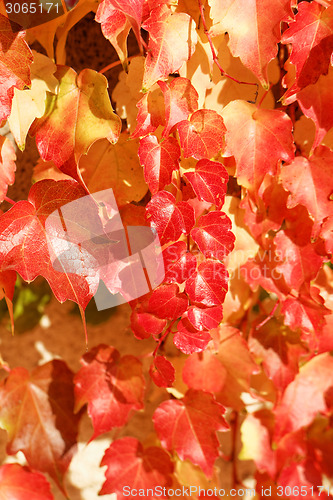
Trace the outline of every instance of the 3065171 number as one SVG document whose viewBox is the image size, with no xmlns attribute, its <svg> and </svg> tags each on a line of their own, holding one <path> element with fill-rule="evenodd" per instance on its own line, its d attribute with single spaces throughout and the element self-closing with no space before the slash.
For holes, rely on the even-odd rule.
<svg viewBox="0 0 333 500">
<path fill-rule="evenodd" d="M 59 13 L 59 3 L 52 2 L 36 3 L 31 2 L 23 3 L 11 3 L 7 2 L 5 6 L 7 14 L 23 14 L 48 13 L 52 12 Z"/>
</svg>

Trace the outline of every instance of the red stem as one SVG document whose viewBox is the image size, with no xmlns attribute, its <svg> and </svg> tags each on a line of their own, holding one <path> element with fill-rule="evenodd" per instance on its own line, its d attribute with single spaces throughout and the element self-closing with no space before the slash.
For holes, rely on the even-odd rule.
<svg viewBox="0 0 333 500">
<path fill-rule="evenodd" d="M 4 201 L 6 201 L 11 204 L 14 205 L 15 205 L 16 202 L 9 198 L 10 197 L 5 196 L 4 199 Z"/>
<path fill-rule="evenodd" d="M 256 326 L 256 330 L 260 329 L 263 326 L 273 317 L 275 312 L 277 308 L 281 301 L 277 300 L 271 312 L 261 323 Z"/>
<path fill-rule="evenodd" d="M 255 103 L 258 97 L 259 87 L 258 83 L 241 81 L 231 76 L 224 71 L 221 66 L 218 60 L 216 53 L 206 22 L 204 12 L 204 7 L 202 3 L 202 0 L 198 0 L 199 8 L 202 21 L 204 28 L 204 32 L 207 37 L 211 50 L 214 62 L 220 70 L 221 76 L 224 76 L 239 84 L 244 84 L 249 85 L 256 86 L 255 99 L 250 103 Z"/>
</svg>

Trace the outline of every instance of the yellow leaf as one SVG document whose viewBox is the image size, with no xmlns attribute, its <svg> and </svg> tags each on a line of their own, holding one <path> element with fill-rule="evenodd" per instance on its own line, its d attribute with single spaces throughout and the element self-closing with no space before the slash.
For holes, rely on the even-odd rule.
<svg viewBox="0 0 333 500">
<path fill-rule="evenodd" d="M 82 177 L 88 188 L 91 193 L 97 192 L 112 187 L 118 206 L 123 205 L 132 201 L 140 201 L 144 196 L 148 189 L 143 176 L 143 170 L 139 162 L 137 153 L 139 142 L 138 140 L 128 140 L 128 135 L 124 133 L 120 135 L 117 144 L 113 145 L 105 139 L 98 141 L 92 145 L 87 154 L 80 159 L 79 166 Z"/>
<path fill-rule="evenodd" d="M 46 102 L 46 92 L 56 93 L 58 81 L 54 76 L 56 69 L 54 62 L 47 57 L 33 50 L 34 60 L 31 66 L 31 88 L 24 90 L 14 89 L 14 97 L 12 103 L 11 113 L 8 119 L 11 131 L 19 148 L 23 151 L 25 147 L 26 136 L 31 125 L 35 118 L 39 118 L 43 116 L 45 112 Z"/>
</svg>

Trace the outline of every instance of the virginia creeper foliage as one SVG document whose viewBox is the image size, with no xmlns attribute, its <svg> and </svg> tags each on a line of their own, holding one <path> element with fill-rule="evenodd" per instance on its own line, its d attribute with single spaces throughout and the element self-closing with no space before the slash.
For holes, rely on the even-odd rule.
<svg viewBox="0 0 333 500">
<path fill-rule="evenodd" d="M 61 225 L 45 221 L 69 202 L 112 188 L 124 226 L 150 226 L 159 237 L 165 271 L 162 283 L 125 305 L 131 332 L 139 344 L 154 345 L 148 355 L 121 353 L 113 345 L 97 344 L 81 357 L 82 368 L 74 374 L 63 360 L 53 360 L 32 370 L 6 365 L 6 352 L 1 353 L 0 427 L 8 432 L 7 455 L 23 452 L 27 465 L 7 464 L 0 465 L 0 497 L 13 500 L 52 499 L 50 482 L 66 494 L 66 474 L 76 450 L 79 422 L 86 411 L 94 427 L 90 440 L 126 426 L 137 413 L 150 419 L 149 431 L 141 441 L 130 432 L 112 438 L 100 465 L 106 467 L 100 495 L 115 493 L 119 500 L 133 489 L 150 499 L 171 497 L 170 488 L 200 486 L 202 491 L 216 488 L 214 498 L 223 498 L 227 471 L 232 470 L 228 487 L 240 490 L 251 480 L 258 499 L 267 498 L 262 488 L 270 488 L 272 498 L 332 498 L 328 489 L 333 476 L 333 91 L 333 7 L 330 0 L 191 0 L 81 0 L 62 3 L 66 10 L 47 23 L 22 27 L 12 22 L 8 0 L 0 4 L 0 122 L 8 125 L 11 136 L 0 136 L 0 300 L 6 301 L 14 331 L 13 301 L 16 276 L 29 283 L 42 276 L 59 302 L 73 301 L 79 306 L 85 328 L 84 313 L 102 281 L 113 294 L 124 268 L 114 259 L 111 266 L 97 266 L 96 256 L 78 244 L 67 268 L 59 269 L 50 254 L 49 235 L 61 239 Z M 92 59 L 82 72 L 65 65 L 67 33 L 90 11 L 119 58 L 97 73 Z M 39 155 L 27 200 L 11 200 L 6 193 L 15 182 L 17 148 L 25 153 L 27 135 L 34 139 Z M 99 241 L 98 259 L 108 262 L 109 212 L 96 205 L 92 195 L 89 212 L 82 213 L 80 233 L 84 239 L 85 221 Z M 128 34 L 136 41 L 136 55 L 128 57 Z M 107 75 L 116 70 L 119 82 L 110 89 Z M 252 471 L 246 475 L 241 463 L 251 459 Z M 191 499 L 208 495 L 191 490 Z M 153 492 L 165 487 L 164 497 Z"/>
</svg>

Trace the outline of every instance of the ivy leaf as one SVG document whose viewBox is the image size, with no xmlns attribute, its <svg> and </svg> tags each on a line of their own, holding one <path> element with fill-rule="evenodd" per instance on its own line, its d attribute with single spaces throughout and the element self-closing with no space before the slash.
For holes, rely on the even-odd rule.
<svg viewBox="0 0 333 500">
<path fill-rule="evenodd" d="M 75 376 L 74 380 L 75 386 L 75 410 L 79 411 L 84 405 L 88 403 L 88 413 L 92 420 L 94 432 L 90 440 L 94 439 L 103 433 L 110 431 L 115 427 L 122 427 L 127 423 L 131 411 L 142 409 L 145 384 L 140 361 L 136 357 L 129 355 L 121 357 L 118 351 L 111 346 L 99 345 L 92 349 L 82 357 L 81 362 L 83 366 Z"/>
<path fill-rule="evenodd" d="M 222 390 L 222 389 L 225 384 L 227 373 L 225 368 L 216 355 L 211 352 L 207 349 L 199 355 L 195 353 L 188 357 L 185 362 L 182 373 L 183 379 L 190 389 L 200 390 L 213 393 L 217 393 Z"/>
<path fill-rule="evenodd" d="M 36 137 L 36 142 L 41 158 L 46 161 L 52 160 L 58 168 L 62 168 L 64 172 L 77 178 L 76 165 L 80 157 L 88 151 L 89 146 L 99 139 L 105 138 L 113 143 L 117 142 L 121 129 L 121 120 L 113 111 L 107 89 L 107 81 L 104 76 L 91 69 L 84 69 L 79 75 L 71 68 L 60 66 L 54 75 L 59 81 L 59 91 L 57 95 L 48 97 L 47 112 L 43 117 L 35 120 L 29 132 Z"/>
<path fill-rule="evenodd" d="M 165 191 L 161 191 L 154 195 L 151 200 L 147 205 L 147 219 L 156 230 L 162 245 L 168 242 L 178 240 L 182 234 L 188 234 L 194 225 L 195 221 L 193 208 L 186 202 L 180 202 L 176 203 L 175 197 L 170 193 Z"/>
<path fill-rule="evenodd" d="M 158 318 L 176 319 L 182 315 L 186 310 L 188 306 L 188 299 L 184 293 L 179 293 L 179 288 L 177 284 L 166 284 L 160 286 L 153 291 L 149 299 L 149 311 L 156 315 Z"/>
<path fill-rule="evenodd" d="M 165 273 L 164 280 L 165 283 L 174 283 L 172 282 L 182 283 L 187 280 L 196 269 L 197 262 L 195 256 L 187 250 L 185 242 L 181 241 L 177 241 L 163 250 L 162 254 L 164 262 Z"/>
<path fill-rule="evenodd" d="M 267 71 L 268 63 L 277 55 L 277 45 L 280 41 L 281 35 L 280 23 L 283 21 L 293 20 L 293 16 L 290 0 L 278 0 L 274 6 L 274 11 L 268 15 L 271 4 L 269 0 L 255 0 L 245 3 L 241 0 L 207 0 L 210 7 L 210 15 L 213 20 L 213 25 L 210 30 L 211 34 L 214 36 L 228 32 L 229 38 L 229 47 L 231 52 L 234 57 L 239 57 L 245 66 L 249 68 L 258 78 L 261 84 L 268 90 L 269 85 Z"/>
<path fill-rule="evenodd" d="M 222 304 L 224 300 L 228 287 L 227 281 L 228 277 L 228 273 L 224 265 L 218 261 L 206 260 L 199 265 L 197 271 L 190 276 L 185 285 L 185 290 L 192 302 L 196 302 L 208 306 L 218 306 Z"/>
<path fill-rule="evenodd" d="M 315 139 L 312 145 L 312 149 L 318 146 L 322 141 L 327 133 L 333 126 L 333 120 L 332 113 L 330 111 L 333 101 L 331 90 L 333 82 L 333 69 L 330 65 L 327 75 L 321 75 L 316 83 L 306 87 L 297 93 L 297 100 L 305 116 L 312 119 L 316 127 Z"/>
<path fill-rule="evenodd" d="M 82 263 L 83 254 L 77 255 L 76 259 L 72 257 L 71 264 L 76 272 L 69 273 L 66 268 L 61 272 L 55 269 L 51 261 L 49 246 L 51 242 L 50 235 L 45 232 L 45 219 L 61 206 L 66 204 L 86 195 L 85 190 L 75 181 L 64 180 L 60 181 L 48 180 L 42 180 L 33 185 L 30 191 L 28 201 L 19 201 L 9 210 L 0 217 L 0 254 L 3 270 L 13 270 L 18 272 L 25 281 L 32 281 L 39 275 L 44 276 L 49 283 L 56 298 L 61 302 L 69 299 L 77 303 L 84 309 L 97 290 L 99 282 L 98 274 L 85 253 L 85 259 Z M 98 228 L 101 223 L 94 203 L 89 214 L 80 214 L 80 218 L 88 217 L 91 224 Z M 65 242 L 66 232 L 63 236 Z M 102 227 L 99 234 L 103 232 Z M 53 231 L 57 231 L 56 226 Z"/>
<path fill-rule="evenodd" d="M 296 81 L 283 97 L 286 99 L 303 88 L 316 82 L 321 74 L 327 74 L 331 55 L 333 48 L 333 8 L 324 9 L 315 2 L 308 3 L 303 1 L 298 4 L 298 11 L 295 20 L 283 34 L 281 42 L 285 44 L 292 43 L 292 49 L 290 57 L 290 62 L 296 66 Z"/>
<path fill-rule="evenodd" d="M 174 383 L 175 377 L 175 370 L 172 364 L 163 356 L 160 355 L 155 357 L 153 363 L 151 364 L 149 372 L 152 379 L 158 387 L 170 387 Z"/>
<path fill-rule="evenodd" d="M 160 143 L 159 143 L 155 135 L 151 135 L 142 139 L 141 139 L 138 153 L 141 165 L 144 167 L 144 176 L 152 195 L 163 189 L 166 185 L 171 183 L 172 173 L 175 170 L 179 170 L 179 160 L 181 155 L 181 151 L 177 141 L 173 138 L 168 138 Z"/>
<path fill-rule="evenodd" d="M 292 208 L 299 204 L 304 205 L 315 221 L 313 232 L 313 236 L 317 235 L 320 225 L 325 218 L 333 215 L 333 202 L 330 198 L 333 190 L 331 184 L 333 161 L 333 154 L 331 150 L 324 146 L 317 147 L 309 159 L 301 156 L 296 157 L 290 165 L 281 167 L 281 172 L 280 176 L 283 185 L 290 193 L 287 202 L 288 208 Z"/>
<path fill-rule="evenodd" d="M 206 258 L 215 258 L 221 261 L 231 252 L 234 246 L 235 238 L 234 234 L 231 231 L 232 226 L 231 221 L 223 212 L 213 211 L 201 216 L 198 221 L 196 227 L 191 230 L 191 237 L 197 244 L 200 250 Z"/>
<path fill-rule="evenodd" d="M 133 311 L 131 317 L 131 327 L 136 338 L 141 339 L 149 338 L 151 335 L 158 336 L 163 331 L 167 324 L 166 319 L 161 319 L 150 313 L 137 311 Z"/>
<path fill-rule="evenodd" d="M 333 370 L 333 359 L 328 352 L 316 356 L 301 367 L 300 372 L 287 388 L 284 393 L 281 401 L 275 410 L 276 420 L 276 436 L 280 437 L 287 433 L 296 431 L 310 424 L 318 413 L 328 414 L 332 404 Z"/>
<path fill-rule="evenodd" d="M 255 105 L 239 100 L 231 101 L 223 110 L 222 114 L 227 131 L 226 140 L 228 152 L 236 158 L 236 174 L 238 182 L 249 190 L 258 190 L 266 174 L 275 175 L 277 171 L 278 160 L 289 162 L 294 159 L 294 150 L 292 130 L 292 123 L 287 114 L 277 110 L 258 109 Z"/>
<path fill-rule="evenodd" d="M 63 477 L 70 463 L 76 442 L 80 416 L 73 413 L 74 405 L 74 396 L 73 375 L 65 363 L 59 360 L 54 360 L 34 369 L 31 374 L 23 367 L 14 368 L 5 380 L 1 383 L 0 392 L 2 404 L 0 411 L 0 426 L 8 432 L 9 441 L 7 447 L 7 453 L 13 455 L 19 451 L 23 452 L 30 467 L 41 472 L 47 472 L 54 480 L 64 493 Z"/>
<path fill-rule="evenodd" d="M 187 318 L 185 318 L 180 320 L 177 326 L 177 331 L 174 336 L 173 341 L 177 348 L 186 354 L 191 354 L 195 352 L 200 352 L 204 350 L 207 346 L 211 338 L 210 334 L 206 331 L 198 331 L 190 322 Z"/>
<path fill-rule="evenodd" d="M 53 496 L 51 493 L 50 485 L 42 474 L 35 472 L 30 472 L 27 468 L 15 463 L 5 464 L 0 467 L 0 497 L 4 499 L 21 500 L 53 500 Z"/>
<path fill-rule="evenodd" d="M 11 24 L 7 17 L 0 13 L 0 79 L 1 83 L 0 94 L 0 123 L 8 117 L 11 111 L 12 100 L 14 95 L 14 88 L 22 89 L 26 86 L 30 86 L 31 82 L 30 77 L 30 67 L 33 60 L 33 56 L 31 51 L 24 39 L 26 34 L 22 31 L 18 32 L 14 32 Z"/>
<path fill-rule="evenodd" d="M 16 162 L 16 156 L 14 147 L 11 141 L 7 138 L 3 136 L 0 136 L 0 203 L 3 201 L 7 193 L 8 186 L 13 184 L 15 180 Z"/>
<path fill-rule="evenodd" d="M 138 140 L 129 140 L 127 133 L 121 133 L 117 144 L 111 144 L 106 138 L 95 142 L 89 149 L 88 153 L 80 158 L 79 167 L 83 180 L 91 193 L 111 188 L 119 207 L 133 201 L 137 202 L 141 200 L 147 192 L 147 188 L 137 154 L 139 145 Z"/>
<path fill-rule="evenodd" d="M 186 313 L 187 317 L 194 327 L 199 330 L 211 330 L 217 327 L 222 320 L 223 315 L 223 311 L 222 306 L 219 306 L 202 308 L 194 306 L 191 306 Z"/>
<path fill-rule="evenodd" d="M 153 420 L 156 431 L 163 447 L 170 451 L 176 452 L 181 460 L 190 459 L 195 465 L 199 465 L 205 474 L 210 478 L 213 473 L 213 466 L 215 461 L 218 456 L 218 450 L 219 444 L 216 435 L 216 431 L 224 431 L 229 427 L 222 416 L 225 411 L 224 407 L 215 401 L 213 395 L 202 391 L 197 391 L 190 389 L 182 399 L 165 401 L 159 405 L 154 414 Z"/>
<path fill-rule="evenodd" d="M 165 109 L 163 96 L 161 91 L 155 84 L 152 89 L 136 102 L 137 113 L 136 120 L 136 127 L 131 137 L 134 138 L 141 137 L 153 132 L 157 129 L 159 125 L 164 126 L 165 124 Z"/>
<path fill-rule="evenodd" d="M 185 61 L 190 58 L 194 50 L 197 39 L 194 23 L 190 16 L 184 13 L 176 13 L 172 14 L 170 8 L 165 5 L 160 5 L 151 11 L 149 18 L 142 24 L 142 28 L 149 32 L 149 39 L 148 50 L 145 63 L 145 70 L 142 90 L 144 92 L 150 89 L 153 84 L 159 80 L 167 78 L 169 74 L 176 73 Z"/>
<path fill-rule="evenodd" d="M 183 175 L 190 183 L 199 200 L 214 204 L 219 208 L 223 205 L 227 189 L 227 184 L 229 176 L 224 166 L 220 163 L 211 161 L 206 159 L 201 159 L 197 164 L 194 172 L 187 172 Z"/>
<path fill-rule="evenodd" d="M 189 79 L 180 77 L 175 79 L 169 84 L 162 81 L 157 82 L 163 92 L 165 107 L 165 126 L 162 137 L 168 137 L 168 136 L 175 125 L 179 122 L 188 118 L 188 116 L 198 109 L 198 94 Z"/>
<path fill-rule="evenodd" d="M 197 159 L 208 159 L 216 156 L 223 147 L 224 143 L 224 138 L 226 130 L 222 117 L 215 111 L 206 109 L 201 109 L 194 112 L 191 116 L 189 120 L 184 120 L 178 123 L 177 127 L 181 144 L 184 151 L 184 157 L 187 158 L 192 156 Z"/>
<path fill-rule="evenodd" d="M 58 86 L 58 80 L 53 76 L 57 68 L 54 62 L 42 54 L 33 51 L 34 60 L 31 66 L 31 88 L 23 90 L 15 89 L 12 104 L 11 113 L 8 119 L 9 126 L 12 133 L 19 148 L 23 151 L 25 148 L 26 137 L 31 125 L 36 118 L 40 118 L 45 114 L 47 92 L 55 94 Z"/>
<path fill-rule="evenodd" d="M 130 492 L 133 489 L 146 491 L 149 489 L 154 490 L 157 486 L 162 488 L 171 486 L 172 482 L 171 475 L 173 471 L 173 466 L 168 454 L 160 448 L 155 446 L 144 449 L 141 443 L 136 439 L 132 437 L 127 437 L 115 440 L 106 451 L 100 465 L 108 467 L 105 473 L 106 479 L 99 494 L 100 495 L 116 493 L 119 500 L 128 497 L 126 489 Z M 149 500 L 154 500 L 156 495 L 147 494 L 146 498 Z M 159 498 L 167 498 L 164 494 Z"/>
</svg>

